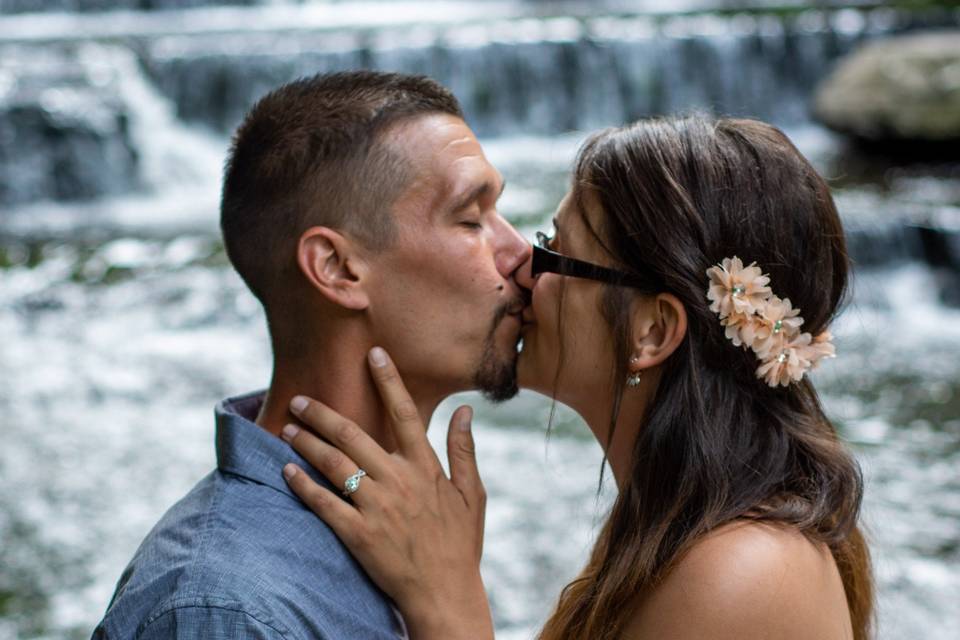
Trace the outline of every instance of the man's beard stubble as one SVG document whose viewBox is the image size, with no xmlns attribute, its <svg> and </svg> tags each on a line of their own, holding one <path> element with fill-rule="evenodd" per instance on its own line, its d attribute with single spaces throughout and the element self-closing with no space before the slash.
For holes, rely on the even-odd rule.
<svg viewBox="0 0 960 640">
<path fill-rule="evenodd" d="M 519 390 L 517 379 L 517 362 L 519 354 L 516 348 L 511 349 L 509 354 L 505 356 L 499 356 L 495 336 L 496 331 L 501 323 L 522 301 L 509 301 L 498 308 L 493 319 L 492 325 L 484 342 L 483 351 L 473 379 L 474 387 L 481 392 L 486 399 L 492 402 L 501 402 L 516 396 Z"/>
</svg>

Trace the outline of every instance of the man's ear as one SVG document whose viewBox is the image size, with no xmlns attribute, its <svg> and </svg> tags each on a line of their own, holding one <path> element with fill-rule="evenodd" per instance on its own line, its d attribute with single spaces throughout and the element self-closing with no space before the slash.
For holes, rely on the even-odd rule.
<svg viewBox="0 0 960 640">
<path fill-rule="evenodd" d="M 318 226 L 305 230 L 298 241 L 297 256 L 298 266 L 309 284 L 329 301 L 350 310 L 364 310 L 369 304 L 369 299 L 363 285 L 364 277 L 367 271 L 367 266 L 355 241 L 330 228 Z"/>
<path fill-rule="evenodd" d="M 687 317 L 684 305 L 677 297 L 669 293 L 660 293 L 653 297 L 638 297 L 631 305 L 630 361 L 629 366 L 632 373 L 657 366 L 667 359 L 681 345 L 687 330 Z"/>
</svg>

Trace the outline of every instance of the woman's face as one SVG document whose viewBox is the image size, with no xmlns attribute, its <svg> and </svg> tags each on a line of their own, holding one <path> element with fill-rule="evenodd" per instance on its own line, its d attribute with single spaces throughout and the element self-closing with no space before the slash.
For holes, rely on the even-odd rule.
<svg viewBox="0 0 960 640">
<path fill-rule="evenodd" d="M 598 404 L 608 406 L 612 387 L 611 373 L 614 368 L 610 330 L 600 310 L 603 284 L 595 281 L 544 272 L 532 279 L 532 302 L 524 313 L 525 324 L 521 333 L 523 344 L 518 363 L 518 378 L 520 386 L 551 396 L 575 409 L 586 418 L 592 407 Z M 567 256 L 607 266 L 612 266 L 578 211 L 572 194 L 568 192 L 560 204 L 554 219 L 555 230 L 549 248 Z M 584 194 L 585 213 L 593 229 L 599 229 L 602 211 L 592 195 Z M 561 344 L 563 348 L 562 367 L 560 360 Z"/>
</svg>

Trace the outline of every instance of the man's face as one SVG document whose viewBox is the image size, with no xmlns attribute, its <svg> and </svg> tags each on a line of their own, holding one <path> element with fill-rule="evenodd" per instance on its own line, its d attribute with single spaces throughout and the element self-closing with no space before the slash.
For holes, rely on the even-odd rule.
<svg viewBox="0 0 960 640">
<path fill-rule="evenodd" d="M 512 277 L 531 252 L 528 243 L 497 212 L 496 205 L 504 180 L 486 158 L 475 136 L 462 119 L 446 114 L 430 114 L 399 125 L 387 134 L 392 145 L 409 160 L 415 177 L 391 208 L 399 232 L 392 246 L 371 258 L 369 318 L 373 337 L 393 356 L 413 397 L 443 395 L 476 387 L 492 399 L 501 400 L 516 394 L 516 358 L 524 295 Z"/>
</svg>

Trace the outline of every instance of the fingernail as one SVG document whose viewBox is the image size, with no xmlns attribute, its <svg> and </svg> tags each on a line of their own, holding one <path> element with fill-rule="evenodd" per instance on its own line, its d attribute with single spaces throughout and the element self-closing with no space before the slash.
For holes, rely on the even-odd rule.
<svg viewBox="0 0 960 640">
<path fill-rule="evenodd" d="M 297 469 L 295 465 L 291 463 L 287 463 L 284 467 L 282 472 L 285 479 L 289 481 L 291 479 L 296 475 Z"/>
<path fill-rule="evenodd" d="M 307 398 L 298 395 L 293 398 L 290 402 L 289 406 L 293 413 L 299 414 L 307 407 L 309 402 Z"/>
<path fill-rule="evenodd" d="M 467 409 L 462 412 L 459 421 L 458 426 L 461 431 L 469 431 L 471 426 L 472 414 L 472 409 Z"/>
<path fill-rule="evenodd" d="M 385 351 L 380 347 L 373 347 L 369 353 L 369 358 L 373 365 L 380 367 L 387 365 L 387 356 Z"/>
<path fill-rule="evenodd" d="M 283 427 L 281 434 L 282 438 L 289 443 L 296 437 L 300 430 L 296 425 L 288 424 Z"/>
</svg>

